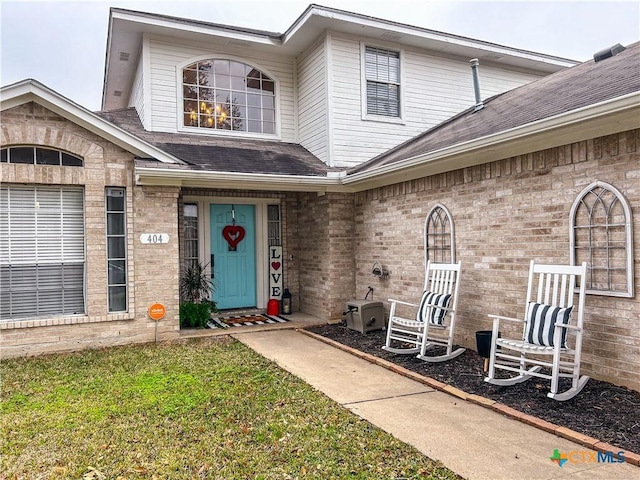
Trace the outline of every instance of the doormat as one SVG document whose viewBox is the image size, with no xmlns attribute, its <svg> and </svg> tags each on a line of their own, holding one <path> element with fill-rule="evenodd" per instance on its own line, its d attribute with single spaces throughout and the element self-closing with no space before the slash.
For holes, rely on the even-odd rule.
<svg viewBox="0 0 640 480">
<path fill-rule="evenodd" d="M 288 322 L 289 320 L 285 317 L 262 314 L 256 314 L 252 315 L 237 316 L 221 317 L 213 317 L 207 324 L 207 328 L 225 328 L 234 327 L 251 326 L 275 324 Z"/>
</svg>

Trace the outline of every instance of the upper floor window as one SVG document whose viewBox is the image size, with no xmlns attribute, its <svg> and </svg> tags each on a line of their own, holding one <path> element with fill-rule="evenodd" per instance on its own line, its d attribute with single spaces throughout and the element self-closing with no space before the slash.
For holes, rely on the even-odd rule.
<svg viewBox="0 0 640 480">
<path fill-rule="evenodd" d="M 582 191 L 573 204 L 571 212 L 571 263 L 576 266 L 586 260 L 588 266 L 587 277 L 587 293 L 625 297 L 633 297 L 633 245 L 631 209 L 627 201 L 616 188 L 603 182 L 594 182 Z"/>
<path fill-rule="evenodd" d="M 14 147 L 2 148 L 0 151 L 0 163 L 26 164 L 64 166 L 83 166 L 83 159 L 79 157 L 61 151 L 45 148 L 30 146 Z"/>
<path fill-rule="evenodd" d="M 364 64 L 366 83 L 366 115 L 378 115 L 390 117 L 400 117 L 400 52 L 366 46 L 364 54 Z"/>
<path fill-rule="evenodd" d="M 431 210 L 427 216 L 425 224 L 425 253 L 426 259 L 436 263 L 455 263 L 454 227 L 450 213 L 443 205 L 437 204 Z"/>
<path fill-rule="evenodd" d="M 183 119 L 185 127 L 195 127 L 209 129 L 270 134 L 276 134 L 275 91 L 275 81 L 252 66 L 237 61 L 218 59 L 209 59 L 186 66 L 183 70 Z"/>
</svg>

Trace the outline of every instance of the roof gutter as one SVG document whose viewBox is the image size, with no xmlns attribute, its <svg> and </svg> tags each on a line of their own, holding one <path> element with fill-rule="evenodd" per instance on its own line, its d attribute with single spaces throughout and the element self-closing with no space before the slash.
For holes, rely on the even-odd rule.
<svg viewBox="0 0 640 480">
<path fill-rule="evenodd" d="M 178 168 L 156 168 L 135 166 L 136 181 L 137 185 L 154 185 L 187 187 L 228 188 L 248 190 L 277 191 L 322 192 L 331 192 L 346 191 L 341 182 L 342 176 L 300 176 L 206 171 L 182 170 Z"/>
<path fill-rule="evenodd" d="M 341 183 L 349 185 L 360 191 L 358 186 L 391 174 L 398 173 L 425 165 L 438 163 L 456 156 L 492 149 L 508 142 L 512 143 L 525 140 L 530 137 L 565 127 L 631 110 L 640 108 L 640 91 L 632 93 L 550 117 L 497 133 L 460 143 L 405 159 L 399 162 L 346 176 Z M 635 116 L 635 128 L 640 127 L 640 116 Z M 479 162 L 471 162 L 468 166 L 478 163 L 485 163 L 486 159 Z M 625 125 L 622 129 L 619 128 L 615 131 L 623 131 L 629 127 Z M 605 135 L 613 132 L 601 134 Z"/>
</svg>

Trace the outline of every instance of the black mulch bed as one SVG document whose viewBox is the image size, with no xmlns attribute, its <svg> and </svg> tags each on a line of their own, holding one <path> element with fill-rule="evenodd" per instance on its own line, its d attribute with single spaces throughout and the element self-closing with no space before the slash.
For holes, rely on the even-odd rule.
<svg viewBox="0 0 640 480">
<path fill-rule="evenodd" d="M 380 330 L 364 334 L 347 328 L 344 323 L 308 328 L 307 330 L 361 351 L 392 362 L 407 369 L 455 387 L 467 393 L 474 394 L 500 402 L 519 411 L 584 434 L 634 453 L 640 453 L 640 392 L 617 386 L 601 381 L 590 379 L 582 391 L 572 399 L 562 403 L 545 396 L 549 390 L 549 381 L 535 378 L 521 384 L 508 387 L 493 386 L 483 381 L 483 359 L 475 351 L 468 349 L 461 355 L 447 362 L 429 363 L 419 360 L 413 355 L 396 355 L 380 349 L 385 342 L 385 332 Z M 559 391 L 564 391 L 562 383 Z"/>
</svg>

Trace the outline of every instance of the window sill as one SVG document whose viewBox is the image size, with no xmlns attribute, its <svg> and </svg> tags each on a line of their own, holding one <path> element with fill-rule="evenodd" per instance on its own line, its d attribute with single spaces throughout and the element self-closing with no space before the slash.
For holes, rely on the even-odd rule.
<svg viewBox="0 0 640 480">
<path fill-rule="evenodd" d="M 362 115 L 362 121 L 367 121 L 381 123 L 385 123 L 401 125 L 406 125 L 406 121 L 400 117 L 392 117 L 372 115 Z"/>
<path fill-rule="evenodd" d="M 69 325 L 118 321 L 134 320 L 134 313 L 119 313 L 117 314 L 110 314 L 98 316 L 75 315 L 71 316 L 63 316 L 47 318 L 30 319 L 10 320 L 0 321 L 0 330 L 4 330 L 30 328 Z"/>
<path fill-rule="evenodd" d="M 280 140 L 279 134 L 265 134 L 249 132 L 225 130 L 208 129 L 178 126 L 178 133 L 184 133 L 200 135 L 211 137 L 219 136 L 223 137 L 240 138 L 255 139 L 270 140 L 275 141 Z"/>
</svg>

